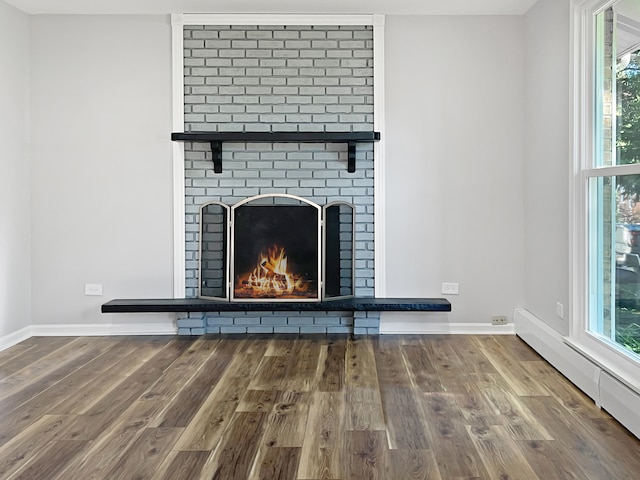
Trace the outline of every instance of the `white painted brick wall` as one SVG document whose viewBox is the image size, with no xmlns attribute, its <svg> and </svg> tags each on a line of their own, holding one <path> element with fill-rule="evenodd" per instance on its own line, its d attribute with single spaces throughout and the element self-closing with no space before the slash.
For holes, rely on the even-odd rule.
<svg viewBox="0 0 640 480">
<path fill-rule="evenodd" d="M 186 26 L 184 37 L 185 131 L 373 131 L 373 32 L 369 26 Z M 231 205 L 249 196 L 267 193 L 285 193 L 302 196 L 322 205 L 337 200 L 354 203 L 356 219 L 355 292 L 358 296 L 374 296 L 373 145 L 365 143 L 357 145 L 356 173 L 347 173 L 347 150 L 345 144 L 239 143 L 223 143 L 223 174 L 214 174 L 209 147 L 207 143 L 185 143 L 186 271 L 186 297 L 197 297 L 197 281 L 199 208 L 204 203 L 215 200 Z M 273 333 L 352 332 L 355 328 L 351 312 L 286 315 L 268 313 L 254 317 L 209 315 L 200 316 L 202 324 L 195 327 L 192 317 L 178 323 L 180 333 L 189 334 L 237 332 Z M 359 329 L 359 333 L 378 333 L 371 315 Z"/>
</svg>

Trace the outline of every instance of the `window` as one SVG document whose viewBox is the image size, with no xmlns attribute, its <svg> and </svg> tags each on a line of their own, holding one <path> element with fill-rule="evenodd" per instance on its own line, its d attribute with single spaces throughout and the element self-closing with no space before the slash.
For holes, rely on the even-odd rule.
<svg viewBox="0 0 640 480">
<path fill-rule="evenodd" d="M 583 51 L 591 57 L 590 68 L 583 69 L 583 75 L 593 74 L 592 78 L 585 79 L 585 99 L 592 102 L 591 106 L 586 105 L 585 112 L 590 112 L 583 128 L 587 141 L 583 146 L 584 200 L 587 272 L 586 322 L 582 324 L 581 336 L 629 362 L 640 362 L 640 9 L 636 0 L 621 0 L 617 2 L 600 2 L 600 9 L 590 11 L 583 26 L 591 40 Z"/>
</svg>

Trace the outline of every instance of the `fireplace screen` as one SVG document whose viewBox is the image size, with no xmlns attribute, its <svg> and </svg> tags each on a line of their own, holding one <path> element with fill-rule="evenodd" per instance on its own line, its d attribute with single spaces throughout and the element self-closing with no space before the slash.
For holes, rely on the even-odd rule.
<svg viewBox="0 0 640 480">
<path fill-rule="evenodd" d="M 324 252 L 323 259 L 324 271 L 323 275 L 324 293 L 324 298 L 348 297 L 354 295 L 354 269 L 353 265 L 354 253 L 354 228 L 355 222 L 353 206 L 343 202 L 333 202 L 323 207 L 324 231 Z"/>
<path fill-rule="evenodd" d="M 232 239 L 233 249 L 232 276 L 233 280 L 232 299 L 255 300 L 320 300 L 320 208 L 316 205 L 294 197 L 269 195 L 261 197 L 254 197 L 232 207 L 233 223 Z"/>
<path fill-rule="evenodd" d="M 201 208 L 200 248 L 200 297 L 223 300 L 250 301 L 317 301 L 321 299 L 353 296 L 353 282 L 354 215 L 353 206 L 340 202 L 334 202 L 322 207 L 303 198 L 284 194 L 269 194 L 248 198 L 230 207 L 218 202 L 209 203 Z"/>
<path fill-rule="evenodd" d="M 206 298 L 227 298 L 228 277 L 228 244 L 229 232 L 228 227 L 229 207 L 218 202 L 211 202 L 202 206 L 200 210 L 200 259 L 199 264 L 200 296 Z"/>
</svg>

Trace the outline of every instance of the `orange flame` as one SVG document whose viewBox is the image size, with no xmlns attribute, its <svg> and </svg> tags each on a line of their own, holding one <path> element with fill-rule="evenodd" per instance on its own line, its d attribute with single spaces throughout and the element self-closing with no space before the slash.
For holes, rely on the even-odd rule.
<svg viewBox="0 0 640 480">
<path fill-rule="evenodd" d="M 266 252 L 261 252 L 256 266 L 250 274 L 240 281 L 236 288 L 236 292 L 237 296 L 253 298 L 268 297 L 297 296 L 308 291 L 308 286 L 301 277 L 294 274 L 288 271 L 287 258 L 284 248 L 275 245 L 268 248 Z"/>
</svg>

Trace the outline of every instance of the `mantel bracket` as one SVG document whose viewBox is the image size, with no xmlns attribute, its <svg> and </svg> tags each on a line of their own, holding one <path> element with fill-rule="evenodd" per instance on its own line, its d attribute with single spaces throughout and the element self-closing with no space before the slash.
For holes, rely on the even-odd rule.
<svg viewBox="0 0 640 480">
<path fill-rule="evenodd" d="M 222 172 L 222 141 L 211 141 L 210 144 L 212 154 L 212 158 L 214 167 L 214 173 L 218 174 Z"/>
<path fill-rule="evenodd" d="M 356 142 L 354 141 L 348 141 L 348 162 L 347 171 L 350 173 L 354 173 L 356 170 Z"/>
</svg>

